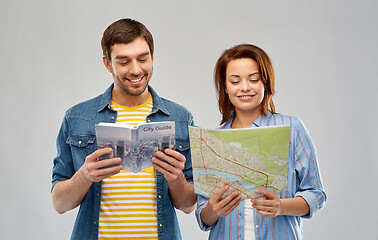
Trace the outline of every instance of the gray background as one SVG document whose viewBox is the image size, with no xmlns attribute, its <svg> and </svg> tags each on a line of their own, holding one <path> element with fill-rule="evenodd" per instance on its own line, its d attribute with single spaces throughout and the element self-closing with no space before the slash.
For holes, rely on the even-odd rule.
<svg viewBox="0 0 378 240">
<path fill-rule="evenodd" d="M 378 193 L 377 128 L 377 101 L 375 97 L 377 86 L 378 41 L 377 26 L 377 2 L 372 0 L 354 1 L 293 1 L 109 1 L 8 1 L 2 0 L 0 4 L 0 27 L 1 125 L 0 144 L 1 148 L 0 239 L 69 239 L 76 213 L 76 209 L 60 216 L 52 209 L 50 196 L 52 160 L 56 153 L 55 140 L 65 110 L 74 104 L 102 93 L 112 83 L 112 78 L 103 65 L 100 41 L 104 29 L 112 22 L 124 17 L 134 18 L 144 23 L 153 34 L 156 47 L 154 73 L 151 84 L 161 95 L 184 105 L 193 112 L 197 124 L 206 127 L 216 127 L 220 119 L 212 79 L 213 68 L 216 60 L 223 50 L 239 43 L 253 43 L 265 49 L 272 58 L 276 73 L 277 93 L 275 97 L 276 108 L 279 112 L 300 117 L 310 130 L 316 144 L 323 181 L 329 199 L 324 209 L 312 219 L 304 221 L 304 239 L 377 239 L 378 235 L 376 222 Z M 193 214 L 187 215 L 178 213 L 184 239 L 206 239 L 207 234 L 199 230 Z"/>
</svg>

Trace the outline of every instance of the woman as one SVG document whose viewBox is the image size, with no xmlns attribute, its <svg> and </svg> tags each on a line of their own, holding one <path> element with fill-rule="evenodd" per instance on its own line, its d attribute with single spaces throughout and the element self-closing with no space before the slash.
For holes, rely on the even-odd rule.
<svg viewBox="0 0 378 240">
<path fill-rule="evenodd" d="M 269 57 L 263 50 L 256 46 L 248 44 L 241 44 L 227 50 L 221 55 L 216 64 L 214 80 L 218 96 L 219 109 L 222 115 L 221 128 L 230 129 L 268 126 L 277 125 L 290 125 L 290 142 L 289 151 L 287 185 L 286 189 L 278 194 L 268 190 L 260 189 L 254 191 L 265 197 L 257 199 L 250 199 L 242 201 L 240 195 L 236 190 L 223 199 L 221 197 L 228 189 L 227 184 L 209 199 L 199 194 L 196 214 L 197 220 L 202 230 L 210 230 L 209 239 L 302 239 L 302 223 L 301 218 L 310 218 L 324 206 L 326 199 L 318 167 L 316 152 L 310 134 L 300 119 L 276 113 L 273 101 L 275 79 L 272 65 Z"/>
</svg>

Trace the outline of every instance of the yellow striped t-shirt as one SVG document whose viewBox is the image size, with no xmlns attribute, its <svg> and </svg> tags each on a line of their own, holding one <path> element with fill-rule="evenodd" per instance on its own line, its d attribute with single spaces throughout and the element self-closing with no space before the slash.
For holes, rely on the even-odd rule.
<svg viewBox="0 0 378 240">
<path fill-rule="evenodd" d="M 142 239 L 158 239 L 157 228 L 156 186 L 155 169 L 151 167 L 143 170 L 137 173 L 121 170 L 121 172 L 111 177 L 107 178 L 102 181 L 102 188 L 101 207 L 99 223 L 99 239 L 131 239 L 135 240 Z M 125 107 L 112 102 L 112 108 L 118 111 L 117 123 L 125 123 L 131 125 L 136 125 L 140 123 L 145 122 L 147 115 L 151 112 L 153 104 L 151 94 L 148 101 L 139 106 L 133 107 Z"/>
</svg>

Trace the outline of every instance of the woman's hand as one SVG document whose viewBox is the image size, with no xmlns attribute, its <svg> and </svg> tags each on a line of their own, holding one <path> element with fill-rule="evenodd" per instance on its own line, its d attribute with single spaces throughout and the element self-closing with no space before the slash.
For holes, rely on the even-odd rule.
<svg viewBox="0 0 378 240">
<path fill-rule="evenodd" d="M 212 226 L 218 221 L 219 217 L 225 217 L 231 213 L 241 202 L 241 197 L 239 191 L 235 190 L 227 196 L 225 198 L 221 199 L 225 192 L 229 189 L 229 185 L 225 185 L 216 192 L 209 200 L 207 204 L 201 213 L 201 218 L 204 224 L 208 226 Z"/>
<path fill-rule="evenodd" d="M 275 193 L 271 191 L 263 189 L 258 189 L 254 191 L 256 194 L 263 195 L 264 199 L 253 198 L 251 199 L 252 205 L 258 212 L 259 214 L 264 216 L 267 217 L 275 217 L 279 215 L 282 215 L 282 205 L 280 197 Z"/>
</svg>

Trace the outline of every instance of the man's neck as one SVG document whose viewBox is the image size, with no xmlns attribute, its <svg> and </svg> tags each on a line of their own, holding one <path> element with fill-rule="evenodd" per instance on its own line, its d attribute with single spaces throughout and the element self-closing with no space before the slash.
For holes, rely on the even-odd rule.
<svg viewBox="0 0 378 240">
<path fill-rule="evenodd" d="M 141 105 L 146 102 L 149 98 L 150 93 L 149 92 L 147 87 L 146 89 L 142 94 L 133 96 L 135 95 L 126 94 L 122 92 L 119 91 L 115 91 L 113 88 L 111 99 L 114 102 L 120 105 L 127 107 L 133 107 Z"/>
</svg>

